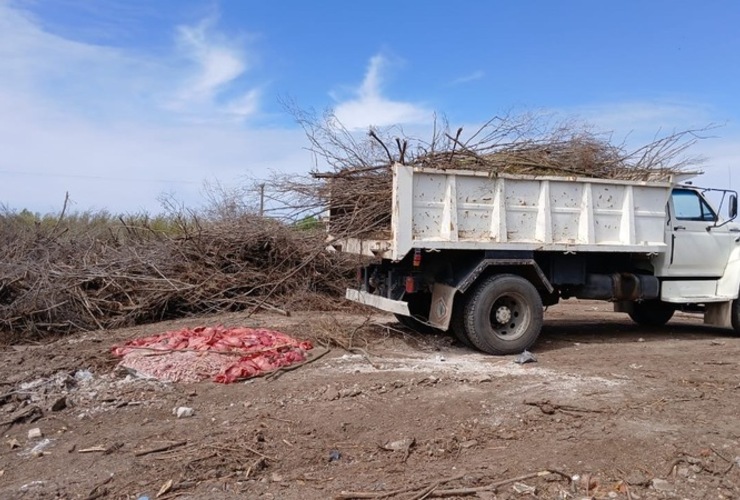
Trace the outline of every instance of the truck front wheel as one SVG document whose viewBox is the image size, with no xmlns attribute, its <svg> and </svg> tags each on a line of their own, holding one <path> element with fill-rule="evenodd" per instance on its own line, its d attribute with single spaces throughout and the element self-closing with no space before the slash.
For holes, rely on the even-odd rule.
<svg viewBox="0 0 740 500">
<path fill-rule="evenodd" d="M 657 327 L 665 325 L 672 317 L 675 311 L 675 307 L 659 300 L 648 300 L 641 302 L 634 302 L 632 305 L 632 311 L 628 313 L 631 319 L 639 325 L 644 326 Z"/>
<path fill-rule="evenodd" d="M 520 276 L 509 274 L 503 274 L 488 278 L 479 284 L 472 293 L 465 306 L 464 314 L 465 324 L 465 333 L 472 344 L 482 351 L 497 355 L 518 353 L 532 346 L 539 335 L 543 320 L 543 307 L 541 298 L 535 287 L 528 281 Z"/>
<path fill-rule="evenodd" d="M 740 334 L 740 298 L 733 300 L 731 310 L 731 323 L 734 330 L 736 334 Z"/>
</svg>

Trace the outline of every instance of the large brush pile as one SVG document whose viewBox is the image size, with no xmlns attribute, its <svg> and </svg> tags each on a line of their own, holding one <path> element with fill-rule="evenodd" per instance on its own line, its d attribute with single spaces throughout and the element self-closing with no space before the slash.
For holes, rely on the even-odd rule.
<svg viewBox="0 0 740 500">
<path fill-rule="evenodd" d="M 315 308 L 335 308 L 356 265 L 346 255 L 325 252 L 325 233 L 319 229 L 302 229 L 267 218 L 246 215 L 214 221 L 180 218 L 165 231 L 155 231 L 148 225 L 135 226 L 123 220 L 96 224 L 63 217 L 54 226 L 24 221 L 15 214 L 0 214 L 0 339 L 10 340 L 101 328 L 113 328 L 191 315 L 227 311 L 283 310 L 294 307 Z"/>
<path fill-rule="evenodd" d="M 371 130 L 367 138 L 361 142 L 330 114 L 320 119 L 303 114 L 298 117 L 312 143 L 312 151 L 332 168 L 330 172 L 313 173 L 313 180 L 283 180 L 276 185 L 285 193 L 301 193 L 302 199 L 293 198 L 294 206 L 308 207 L 306 200 L 318 200 L 316 206 L 329 206 L 331 213 L 331 233 L 338 236 L 387 237 L 390 229 L 392 176 L 390 167 L 395 163 L 435 169 L 484 171 L 491 175 L 510 174 L 559 176 L 648 181 L 663 181 L 697 163 L 697 159 L 684 156 L 685 151 L 699 138 L 695 131 L 685 131 L 664 136 L 631 151 L 623 144 L 613 144 L 609 136 L 593 133 L 587 126 L 568 123 L 551 124 L 541 117 L 528 115 L 496 117 L 466 137 L 462 128 L 452 134 L 445 123 L 437 124 L 429 141 L 406 136 L 401 129 Z"/>
</svg>

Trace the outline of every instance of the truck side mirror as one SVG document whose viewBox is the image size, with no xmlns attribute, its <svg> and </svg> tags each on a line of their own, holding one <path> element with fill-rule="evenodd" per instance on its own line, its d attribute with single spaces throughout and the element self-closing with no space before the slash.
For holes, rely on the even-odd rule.
<svg viewBox="0 0 740 500">
<path fill-rule="evenodd" d="M 737 204 L 738 200 L 737 195 L 733 194 L 730 197 L 728 210 L 730 219 L 733 219 L 737 217 L 737 212 L 738 208 Z"/>
</svg>

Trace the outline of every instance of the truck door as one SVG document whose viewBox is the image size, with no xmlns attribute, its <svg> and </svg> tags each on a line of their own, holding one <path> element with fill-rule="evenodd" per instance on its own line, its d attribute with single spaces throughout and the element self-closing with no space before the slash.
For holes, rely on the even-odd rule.
<svg viewBox="0 0 740 500">
<path fill-rule="evenodd" d="M 730 231 L 728 225 L 715 227 L 718 217 L 717 213 L 696 190 L 684 188 L 676 188 L 672 192 L 668 207 L 669 215 L 666 228 L 667 251 L 663 258 L 661 275 L 675 277 L 688 277 L 716 279 L 723 275 L 731 251 L 735 245 L 734 241 L 738 234 Z"/>
</svg>

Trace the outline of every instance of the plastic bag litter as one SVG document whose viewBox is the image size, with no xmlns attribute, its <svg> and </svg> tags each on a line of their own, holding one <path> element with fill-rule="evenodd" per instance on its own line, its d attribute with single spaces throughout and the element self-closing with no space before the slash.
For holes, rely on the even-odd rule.
<svg viewBox="0 0 740 500">
<path fill-rule="evenodd" d="M 523 364 L 531 362 L 537 362 L 537 359 L 534 354 L 527 350 L 525 350 L 513 360 L 518 364 Z"/>
</svg>

